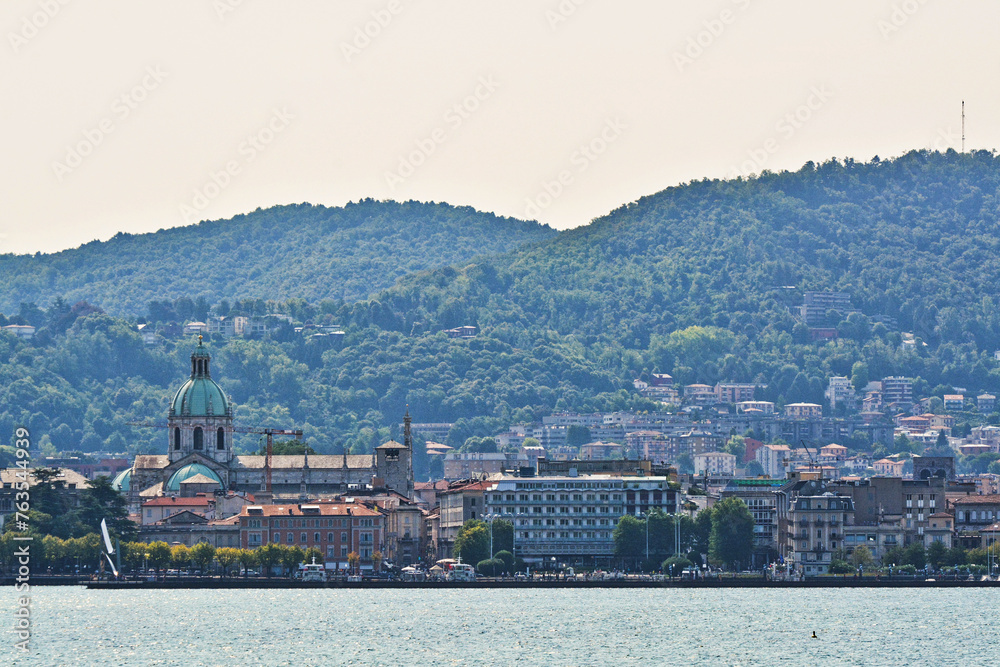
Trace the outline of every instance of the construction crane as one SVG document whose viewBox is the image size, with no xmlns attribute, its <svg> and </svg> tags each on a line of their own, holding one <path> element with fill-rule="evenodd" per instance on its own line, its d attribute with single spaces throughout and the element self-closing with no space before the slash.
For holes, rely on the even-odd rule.
<svg viewBox="0 0 1000 667">
<path fill-rule="evenodd" d="M 262 434 L 266 436 L 265 471 L 265 485 L 264 489 L 266 494 L 270 495 L 272 490 L 272 468 L 273 444 L 273 435 L 291 435 L 300 440 L 304 432 L 299 429 L 294 430 L 286 429 L 257 428 L 251 427 L 233 427 L 233 432 L 240 433 L 245 433 Z"/>
<path fill-rule="evenodd" d="M 271 494 L 272 477 L 273 435 L 290 435 L 300 440 L 304 432 L 300 429 L 281 429 L 254 427 L 232 427 L 232 433 L 257 434 L 266 436 L 264 492 Z M 154 422 L 126 422 L 132 426 L 155 428 L 169 428 L 169 424 Z"/>
<path fill-rule="evenodd" d="M 818 469 L 819 473 L 819 479 L 822 480 L 823 474 L 823 470 L 821 465 L 817 463 L 815 458 L 807 446 L 805 441 L 803 438 L 800 442 L 807 453 L 809 457 L 812 468 Z"/>
</svg>

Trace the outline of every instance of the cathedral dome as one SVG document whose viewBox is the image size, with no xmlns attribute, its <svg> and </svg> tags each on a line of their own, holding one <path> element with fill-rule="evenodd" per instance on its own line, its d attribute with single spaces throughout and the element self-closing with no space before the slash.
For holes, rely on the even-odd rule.
<svg viewBox="0 0 1000 667">
<path fill-rule="evenodd" d="M 203 475 L 218 483 L 220 488 L 224 488 L 221 479 L 215 471 L 208 467 L 200 463 L 190 463 L 180 468 L 171 475 L 166 485 L 165 491 L 172 492 L 176 492 L 180 491 L 180 484 L 186 480 L 194 477 L 198 475 Z"/>
<path fill-rule="evenodd" d="M 132 470 L 133 469 L 129 468 L 115 475 L 111 483 L 112 487 L 113 488 L 118 491 L 127 493 L 130 489 L 130 481 Z"/>
<path fill-rule="evenodd" d="M 199 336 L 198 346 L 191 355 L 192 371 L 190 378 L 178 389 L 170 404 L 170 415 L 182 417 L 231 416 L 230 405 L 227 397 L 219 385 L 210 377 L 209 368 L 210 357 Z"/>
</svg>

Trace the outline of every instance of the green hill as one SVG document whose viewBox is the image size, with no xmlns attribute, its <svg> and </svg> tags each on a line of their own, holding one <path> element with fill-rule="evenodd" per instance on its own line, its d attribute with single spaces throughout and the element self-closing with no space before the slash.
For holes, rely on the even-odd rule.
<svg viewBox="0 0 1000 667">
<path fill-rule="evenodd" d="M 45 306 L 59 297 L 70 303 L 85 300 L 113 314 L 142 314 L 151 300 L 201 297 L 213 304 L 223 299 L 261 299 L 354 300 L 391 285 L 401 276 L 426 269 L 460 263 L 476 255 L 505 252 L 520 245 L 553 237 L 557 232 L 543 225 L 481 213 L 468 207 L 412 202 L 401 203 L 367 200 L 338 209 L 304 204 L 274 207 L 225 220 L 218 220 L 141 235 L 119 234 L 106 242 L 95 241 L 74 249 L 47 255 L 0 256 L 0 282 L 6 286 L 0 296 L 0 312 L 15 313 L 23 301 Z"/>
<path fill-rule="evenodd" d="M 890 161 L 809 163 L 796 173 L 767 174 L 750 180 L 692 182 L 633 202 L 586 226 L 503 257 L 407 278 L 377 297 L 382 312 L 392 313 L 395 321 L 378 324 L 406 332 L 415 320 L 442 328 L 470 322 L 506 340 L 515 331 L 546 332 L 579 343 L 587 359 L 623 379 L 653 370 L 672 373 L 682 381 L 768 381 L 771 396 L 820 401 L 829 375 L 850 375 L 859 361 L 872 379 L 895 374 L 922 378 L 924 391 L 941 384 L 996 390 L 1000 385 L 994 350 L 1000 350 L 1000 158 L 985 151 L 970 154 L 914 152 Z M 834 313 L 817 326 L 837 329 L 839 340 L 812 343 L 810 330 L 791 312 L 807 290 L 848 292 L 856 314 Z M 347 307 L 357 324 L 370 323 L 367 303 Z M 916 334 L 917 350 L 902 350 L 902 333 Z"/>
<path fill-rule="evenodd" d="M 912 376 L 917 399 L 964 387 L 971 393 L 1000 390 L 1000 364 L 992 354 L 1000 348 L 1000 158 L 986 151 L 967 154 L 914 152 L 892 160 L 830 162 L 748 180 L 695 182 L 663 191 L 624 206 L 584 227 L 498 255 L 462 259 L 454 265 L 407 275 L 391 287 L 363 299 L 322 309 L 324 316 L 346 328 L 343 341 L 307 338 L 287 330 L 268 339 L 210 339 L 218 380 L 233 397 L 242 424 L 300 425 L 317 451 L 367 451 L 392 435 L 406 406 L 419 422 L 456 421 L 450 445 L 559 410 L 593 411 L 655 408 L 632 390 L 632 379 L 653 372 L 672 373 L 679 382 L 756 381 L 768 383 L 763 399 L 821 402 L 830 375 L 848 375 L 859 385 L 890 375 Z M 191 340 L 177 340 L 149 349 L 124 321 L 62 306 L 45 314 L 52 331 L 29 342 L 0 336 L 0 431 L 27 422 L 59 447 L 159 449 L 160 438 L 124 426 L 129 419 L 161 419 L 165 397 L 184 375 Z M 828 311 L 810 328 L 794 313 L 806 290 L 847 292 L 853 313 Z M 273 292 L 254 282 L 262 297 L 322 298 L 325 283 L 303 278 L 298 291 L 278 285 Z M 474 339 L 451 339 L 440 330 L 469 324 L 481 329 Z M 388 210 L 415 205 L 457 214 L 443 205 L 375 204 Z M 994 415 L 958 415 L 961 421 L 1000 419 Z M 837 334 L 835 340 L 816 339 L 816 328 Z M 251 244 L 232 241 L 237 252 L 252 253 Z"/>
</svg>

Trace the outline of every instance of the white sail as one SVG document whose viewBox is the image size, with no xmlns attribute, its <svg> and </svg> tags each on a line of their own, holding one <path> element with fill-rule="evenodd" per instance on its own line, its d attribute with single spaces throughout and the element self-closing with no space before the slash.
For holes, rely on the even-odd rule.
<svg viewBox="0 0 1000 667">
<path fill-rule="evenodd" d="M 106 547 L 107 554 L 114 554 L 114 549 L 111 542 L 105 519 L 102 519 L 101 524 L 101 528 Z"/>
<path fill-rule="evenodd" d="M 119 576 L 118 575 L 118 571 L 116 568 L 109 555 L 106 552 L 105 556 L 115 577 Z"/>
</svg>

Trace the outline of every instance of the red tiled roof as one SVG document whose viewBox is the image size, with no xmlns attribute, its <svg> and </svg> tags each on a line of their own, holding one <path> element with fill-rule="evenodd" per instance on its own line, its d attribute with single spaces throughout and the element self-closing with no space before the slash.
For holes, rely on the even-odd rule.
<svg viewBox="0 0 1000 667">
<path fill-rule="evenodd" d="M 1000 504 L 1000 494 L 989 494 L 987 495 L 974 495 L 964 496 L 956 499 L 951 503 L 954 505 L 985 504 Z"/>
<path fill-rule="evenodd" d="M 240 517 L 250 516 L 349 516 L 355 516 L 370 517 L 381 516 L 380 512 L 360 504 L 354 503 L 346 503 L 338 504 L 318 503 L 289 504 L 271 505 L 248 505 L 241 508 Z M 319 510 L 315 512 L 303 512 L 301 506 L 310 507 L 315 507 Z M 251 508 L 256 511 L 251 515 L 250 512 Z M 256 510 L 261 510 L 259 514 Z"/>
<path fill-rule="evenodd" d="M 469 491 L 478 491 L 485 490 L 491 487 L 496 482 L 486 481 L 476 481 L 478 482 L 465 483 L 455 486 L 442 493 L 453 493 Z"/>
</svg>

